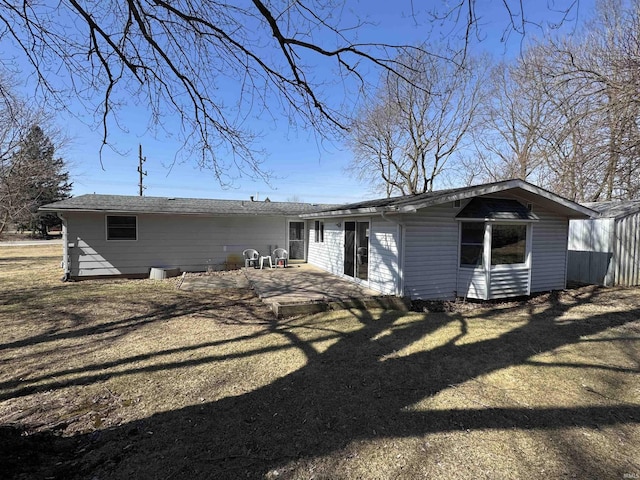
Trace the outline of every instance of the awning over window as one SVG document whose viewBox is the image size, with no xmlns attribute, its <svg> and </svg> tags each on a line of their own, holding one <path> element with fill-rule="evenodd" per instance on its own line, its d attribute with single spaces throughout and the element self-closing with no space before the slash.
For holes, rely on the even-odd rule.
<svg viewBox="0 0 640 480">
<path fill-rule="evenodd" d="M 518 201 L 511 199 L 504 199 L 475 197 L 459 212 L 456 218 L 460 219 L 487 220 L 506 220 L 535 221 L 540 218 L 532 212 Z"/>
</svg>

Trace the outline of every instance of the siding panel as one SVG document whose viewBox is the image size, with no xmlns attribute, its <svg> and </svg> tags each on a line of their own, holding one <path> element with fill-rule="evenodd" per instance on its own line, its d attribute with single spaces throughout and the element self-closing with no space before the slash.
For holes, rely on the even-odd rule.
<svg viewBox="0 0 640 480">
<path fill-rule="evenodd" d="M 182 271 L 202 271 L 210 267 L 216 269 L 224 268 L 225 262 L 241 258 L 243 249 L 254 248 L 266 256 L 278 247 L 285 247 L 287 223 L 285 217 L 218 217 L 138 214 L 138 241 L 106 241 L 105 214 L 78 214 L 68 213 L 67 232 L 68 242 L 74 245 L 69 250 L 70 276 L 81 276 L 127 274 L 148 274 L 151 267 L 178 268 Z"/>
<path fill-rule="evenodd" d="M 454 299 L 458 289 L 457 278 L 458 264 L 458 223 L 454 218 L 460 209 L 454 208 L 450 203 L 422 210 L 413 215 L 406 215 L 403 219 L 405 223 L 405 242 L 404 247 L 405 263 L 404 294 L 414 299 Z"/>
<path fill-rule="evenodd" d="M 533 224 L 532 229 L 531 293 L 562 289 L 566 287 L 567 244 L 568 240 L 568 218 L 556 215 L 549 211 L 539 208 L 533 211 L 540 217 L 540 221 Z"/>
<path fill-rule="evenodd" d="M 529 294 L 529 269 L 525 267 L 519 268 L 493 268 L 490 273 L 490 279 L 489 298 L 491 299 L 508 297 L 513 296 L 521 296 Z"/>
<path fill-rule="evenodd" d="M 379 218 L 370 219 L 368 267 L 369 280 L 365 284 L 370 288 L 384 294 L 393 295 L 399 292 L 398 240 L 397 225 Z M 357 217 L 359 218 L 334 218 L 325 221 L 324 242 L 315 242 L 315 231 L 313 222 L 309 222 L 309 248 L 308 263 L 336 275 L 352 278 L 344 275 L 344 236 L 343 227 L 345 221 L 367 221 L 367 218 Z"/>
<path fill-rule="evenodd" d="M 457 289 L 458 295 L 466 298 L 479 299 L 488 299 L 488 292 L 486 286 L 486 277 L 484 269 L 480 268 L 460 268 L 458 271 L 458 285 Z"/>
<path fill-rule="evenodd" d="M 369 259 L 369 288 L 379 291 L 384 294 L 391 295 L 398 294 L 400 289 L 399 280 L 399 272 L 398 225 L 384 220 L 380 218 L 374 218 L 371 223 L 370 236 L 369 240 L 370 244 Z"/>
</svg>

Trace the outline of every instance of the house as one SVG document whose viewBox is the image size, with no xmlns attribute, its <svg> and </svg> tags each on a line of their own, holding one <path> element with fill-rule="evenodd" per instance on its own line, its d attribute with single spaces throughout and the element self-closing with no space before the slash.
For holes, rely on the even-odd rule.
<svg viewBox="0 0 640 480">
<path fill-rule="evenodd" d="M 456 297 L 491 299 L 522 295 L 566 288 L 567 243 L 569 220 L 589 218 L 594 212 L 583 206 L 521 180 L 509 180 L 495 183 L 357 203 L 300 215 L 310 222 L 307 261 L 331 273 L 350 278 L 384 294 L 404 296 L 414 299 L 452 299 Z"/>
<path fill-rule="evenodd" d="M 569 247 L 568 280 L 573 282 L 611 286 L 640 286 L 640 200 L 632 201 L 610 201 L 584 204 L 598 213 L 597 218 L 571 221 L 569 233 Z"/>
<path fill-rule="evenodd" d="M 202 271 L 211 266 L 220 268 L 238 258 L 245 248 L 254 248 L 266 253 L 283 246 L 289 250 L 291 258 L 307 262 L 333 274 L 364 285 L 383 294 L 405 296 L 414 299 L 452 299 L 458 296 L 481 299 L 503 298 L 565 288 L 566 282 L 567 242 L 570 219 L 587 219 L 596 212 L 521 180 L 507 181 L 337 206 L 289 203 L 85 195 L 44 206 L 41 210 L 57 212 L 64 220 L 64 270 L 69 277 L 113 275 L 148 275 L 150 267 L 172 267 L 187 271 Z"/>
<path fill-rule="evenodd" d="M 266 255 L 281 246 L 289 251 L 291 259 L 305 260 L 305 222 L 298 215 L 330 206 L 303 203 L 172 198 L 89 194 L 71 198 L 43 206 L 40 211 L 57 213 L 63 220 L 63 265 L 66 277 L 73 278 L 121 275 L 132 277 L 148 277 L 151 268 L 156 267 L 186 271 L 203 271 L 242 264 L 243 249 L 253 248 Z"/>
</svg>

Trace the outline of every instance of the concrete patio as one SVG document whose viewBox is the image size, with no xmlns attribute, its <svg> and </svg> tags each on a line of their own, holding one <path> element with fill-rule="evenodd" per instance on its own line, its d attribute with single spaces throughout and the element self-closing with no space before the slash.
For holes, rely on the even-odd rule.
<svg viewBox="0 0 640 480">
<path fill-rule="evenodd" d="M 356 308 L 381 308 L 407 310 L 406 304 L 397 297 L 384 296 L 375 291 L 324 271 L 305 263 L 294 263 L 285 268 L 266 268 L 262 269 L 244 268 L 235 272 L 225 272 L 219 275 L 201 276 L 186 276 L 183 280 L 181 288 L 187 290 L 219 289 L 230 288 L 252 288 L 262 301 L 270 305 L 276 316 L 281 317 L 312 313 L 333 309 Z"/>
</svg>

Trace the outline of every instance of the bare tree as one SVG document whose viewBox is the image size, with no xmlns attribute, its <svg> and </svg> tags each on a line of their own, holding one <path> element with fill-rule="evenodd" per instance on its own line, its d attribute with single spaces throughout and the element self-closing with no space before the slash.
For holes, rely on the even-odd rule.
<svg viewBox="0 0 640 480">
<path fill-rule="evenodd" d="M 638 166 L 637 153 L 639 141 L 640 99 L 637 64 L 640 40 L 640 1 L 623 2 L 618 0 L 603 0 L 598 3 L 597 14 L 579 35 L 547 43 L 544 47 L 547 60 L 543 68 L 547 86 L 554 95 L 557 115 L 563 119 L 564 129 L 558 128 L 547 138 L 554 139 L 556 145 L 570 146 L 579 158 L 573 159 L 573 168 L 557 167 L 551 158 L 548 166 L 554 173 L 551 180 L 557 189 L 573 190 L 578 199 L 589 200 L 632 198 L 638 194 L 640 178 L 628 174 Z M 572 177 L 577 173 L 584 181 L 580 185 Z M 558 141 L 558 132 L 565 131 L 563 143 Z"/>
<path fill-rule="evenodd" d="M 508 74 L 499 76 L 493 83 L 498 86 L 484 111 L 486 120 L 477 142 L 480 146 L 480 165 L 486 177 L 500 178 L 517 176 L 531 180 L 564 196 L 580 201 L 636 197 L 639 193 L 640 179 L 631 172 L 637 172 L 640 111 L 638 60 L 640 51 L 640 1 L 600 0 L 595 17 L 570 36 L 547 37 L 528 48 L 517 62 L 502 69 Z"/>
<path fill-rule="evenodd" d="M 482 99 L 485 69 L 480 63 L 468 57 L 458 65 L 439 56 L 421 54 L 408 59 L 403 59 L 398 62 L 408 67 L 401 69 L 401 74 L 389 73 L 384 75 L 376 95 L 359 113 L 353 125 L 349 143 L 354 153 L 354 160 L 350 169 L 360 179 L 368 180 L 377 190 L 384 189 L 388 197 L 394 193 L 413 194 L 431 191 L 437 178 L 445 169 L 448 160 L 462 145 L 474 124 L 478 107 Z"/>
<path fill-rule="evenodd" d="M 51 168 L 57 159 L 46 162 L 32 161 L 33 155 L 25 155 L 25 139 L 29 138 L 36 125 L 44 125 L 52 140 L 47 139 L 50 149 L 64 146 L 65 140 L 58 129 L 52 127 L 51 118 L 43 112 L 34 108 L 15 93 L 15 87 L 9 79 L 9 73 L 0 72 L 0 236 L 8 225 L 20 222 L 29 222 L 40 199 L 45 199 L 41 195 L 57 176 L 57 171 Z"/>
<path fill-rule="evenodd" d="M 541 133 L 548 114 L 549 99 L 539 87 L 539 76 L 530 66 L 534 52 L 529 50 L 520 58 L 509 64 L 502 62 L 493 67 L 489 83 L 490 92 L 480 109 L 481 120 L 479 128 L 475 131 L 474 140 L 476 159 L 484 180 L 493 181 L 511 178 L 519 178 L 539 183 L 541 160 L 539 154 Z"/>
<path fill-rule="evenodd" d="M 216 0 L 128 0 L 120 2 L 85 2 L 78 0 L 64 0 L 57 2 L 0 0 L 0 42 L 15 46 L 33 67 L 41 93 L 54 100 L 58 108 L 68 106 L 70 96 L 84 103 L 102 129 L 103 146 L 108 144 L 113 126 L 127 127 L 120 108 L 131 101 L 149 107 L 151 131 L 163 130 L 167 118 L 179 118 L 181 130 L 165 132 L 184 142 L 183 156 L 196 159 L 201 167 L 211 168 L 222 184 L 232 181 L 235 174 L 266 178 L 267 174 L 254 143 L 257 134 L 246 127 L 252 117 L 285 114 L 291 122 L 327 136 L 343 132 L 358 92 L 370 89 L 368 80 L 370 72 L 400 72 L 397 56 L 409 46 L 358 41 L 359 35 L 368 22 L 366 16 L 353 11 L 346 0 L 249 1 L 237 4 Z M 468 43 L 482 36 L 476 11 L 482 0 L 461 0 L 438 11 L 420 12 L 408 1 L 415 23 L 450 21 L 457 30 L 452 43 L 465 54 Z M 518 0 L 504 0 L 505 10 L 510 15 L 504 30 L 524 34 L 527 18 Z M 575 0 L 549 12 L 560 24 L 575 5 Z M 345 97 L 336 99 L 336 83 L 345 91 Z"/>
</svg>

